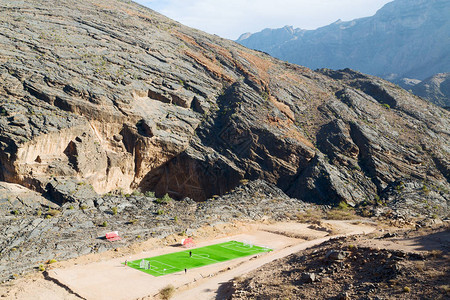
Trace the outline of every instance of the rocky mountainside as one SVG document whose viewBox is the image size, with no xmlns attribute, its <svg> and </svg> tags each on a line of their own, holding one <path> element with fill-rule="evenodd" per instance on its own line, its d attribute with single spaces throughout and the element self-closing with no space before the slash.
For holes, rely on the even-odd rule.
<svg viewBox="0 0 450 300">
<path fill-rule="evenodd" d="M 278 29 L 267 29 L 255 34 L 244 34 L 237 41 L 250 48 L 261 50 L 283 60 L 313 68 L 330 68 L 335 69 L 350 68 L 391 80 L 403 78 L 413 78 L 422 80 L 440 72 L 448 72 L 450 68 L 450 42 L 448 38 L 450 34 L 450 2 L 446 0 L 396 0 L 387 4 L 371 17 L 358 19 L 347 22 L 339 21 L 327 26 L 314 30 L 295 29 L 289 26 Z"/>
<path fill-rule="evenodd" d="M 428 78 L 410 88 L 414 94 L 419 96 L 432 102 L 443 107 L 450 108 L 450 73 L 440 73 Z"/>
<path fill-rule="evenodd" d="M 401 192 L 406 185 L 411 195 L 421 195 L 435 204 L 435 212 L 447 214 L 450 188 L 450 123 L 449 112 L 432 105 L 388 82 L 347 69 L 339 71 L 322 70 L 316 71 L 279 61 L 263 53 L 250 50 L 235 43 L 181 25 L 153 11 L 128 1 L 73 0 L 27 1 L 1 1 L 0 61 L 0 180 L 33 189 L 59 204 L 67 202 L 94 201 L 98 195 L 112 192 L 126 194 L 134 190 L 155 191 L 158 196 L 167 193 L 177 199 L 188 197 L 198 201 L 229 192 L 245 179 L 260 179 L 277 186 L 291 197 L 317 203 L 362 205 L 404 198 Z"/>
<path fill-rule="evenodd" d="M 406 90 L 416 95 L 428 100 L 433 103 L 448 109 L 450 106 L 450 73 L 439 73 L 428 78 L 422 81 L 414 79 L 404 78 L 393 82 L 397 84 Z"/>
</svg>

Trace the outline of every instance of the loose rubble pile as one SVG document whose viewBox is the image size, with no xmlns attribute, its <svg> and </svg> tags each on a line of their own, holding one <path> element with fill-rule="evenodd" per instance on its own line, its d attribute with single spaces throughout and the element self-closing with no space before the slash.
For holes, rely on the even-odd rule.
<svg viewBox="0 0 450 300">
<path fill-rule="evenodd" d="M 353 237 L 333 239 L 318 246 L 266 265 L 242 278 L 235 279 L 229 290 L 229 297 L 233 299 L 334 299 L 339 300 L 360 299 L 447 299 L 450 295 L 450 288 L 448 284 L 449 268 L 448 263 L 450 246 L 448 226 L 431 233 L 431 235 L 439 233 L 440 246 L 431 250 L 425 246 L 419 251 L 389 250 L 376 247 L 359 246 L 362 240 L 368 240 L 368 237 Z M 387 233 L 378 238 L 385 241 L 398 235 Z M 415 233 L 406 232 L 403 238 Z"/>
</svg>

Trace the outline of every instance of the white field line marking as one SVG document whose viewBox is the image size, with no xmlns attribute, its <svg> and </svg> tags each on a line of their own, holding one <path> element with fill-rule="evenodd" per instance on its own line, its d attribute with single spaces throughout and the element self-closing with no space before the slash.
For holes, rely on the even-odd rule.
<svg viewBox="0 0 450 300">
<path fill-rule="evenodd" d="M 238 245 L 235 246 L 237 247 L 250 248 L 256 247 L 257 248 L 262 248 L 263 251 L 273 251 L 273 249 L 267 246 L 257 245 L 249 243 L 245 244 L 243 242 L 231 241 Z"/>
<path fill-rule="evenodd" d="M 177 270 L 177 268 L 171 265 L 163 263 L 159 261 L 154 260 L 150 260 L 150 268 L 149 270 L 156 272 L 159 274 L 163 274 L 164 275 L 168 272 L 174 269 Z M 164 269 L 161 265 L 164 265 L 168 267 L 169 268 Z M 155 266 L 155 264 L 159 264 L 161 266 Z M 142 269 L 140 270 L 144 270 L 146 269 Z M 160 270 L 162 271 L 159 271 Z"/>
<path fill-rule="evenodd" d="M 209 254 L 192 254 L 192 258 L 197 259 L 208 259 L 217 263 L 221 262 L 219 261 L 218 261 L 209 257 Z"/>
<path fill-rule="evenodd" d="M 256 247 L 263 248 L 267 248 L 271 250 L 273 250 L 269 248 L 264 246 L 260 246 L 247 242 L 242 242 L 234 241 L 230 241 L 232 242 L 231 245 L 235 245 L 236 247 L 251 248 Z"/>
<path fill-rule="evenodd" d="M 139 264 L 135 263 L 129 263 L 128 266 L 133 267 L 138 270 L 144 271 L 150 270 L 158 273 L 159 274 L 167 274 L 163 271 L 158 271 L 159 269 L 158 267 L 151 264 L 150 267 L 150 269 L 145 269 L 141 268 Z M 152 261 L 150 262 L 155 262 L 160 263 L 159 261 Z M 173 265 L 169 270 L 174 269 Z M 168 266 L 170 265 L 165 264 Z M 167 272 L 167 269 L 166 270 Z"/>
<path fill-rule="evenodd" d="M 220 247 L 246 254 L 262 252 L 266 252 L 268 251 L 267 249 L 263 249 L 251 248 L 243 246 L 235 245 L 221 245 Z"/>
<path fill-rule="evenodd" d="M 150 261 L 151 265 L 152 266 L 153 266 L 157 268 L 160 268 L 158 267 L 157 267 L 153 264 L 159 264 L 164 265 L 168 267 L 166 270 L 175 269 L 179 269 L 173 266 L 159 261 L 153 260 Z"/>
<path fill-rule="evenodd" d="M 254 246 L 258 247 L 258 246 L 250 244 L 244 244 L 243 242 L 231 241 L 232 242 L 224 243 L 219 246 L 224 247 L 226 247 L 225 248 L 230 246 L 233 247 L 237 247 L 244 248 L 248 249 L 253 247 Z"/>
<path fill-rule="evenodd" d="M 150 267 L 152 268 L 150 270 L 158 273 L 159 274 L 164 274 L 162 275 L 166 274 L 163 272 L 157 271 L 159 270 L 154 269 L 154 267 Z"/>
</svg>

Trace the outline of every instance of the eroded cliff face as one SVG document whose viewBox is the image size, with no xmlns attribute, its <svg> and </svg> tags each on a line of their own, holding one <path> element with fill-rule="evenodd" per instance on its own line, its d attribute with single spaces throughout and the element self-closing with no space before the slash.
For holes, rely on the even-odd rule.
<svg viewBox="0 0 450 300">
<path fill-rule="evenodd" d="M 324 70 L 316 72 L 279 61 L 265 54 L 249 50 L 235 43 L 188 28 L 136 4 L 119 1 L 20 1 L 1 3 L 1 13 L 4 20 L 0 42 L 0 180 L 16 183 L 55 195 L 59 186 L 83 186 L 87 182 L 98 194 L 120 190 L 127 192 L 137 189 L 168 193 L 176 198 L 189 197 L 199 201 L 230 191 L 243 179 L 263 179 L 278 186 L 291 196 L 314 202 L 331 204 L 343 201 L 353 204 L 377 199 L 390 184 L 403 178 L 449 187 L 449 112 L 428 103 L 387 82 L 349 70 L 337 71 Z"/>
</svg>

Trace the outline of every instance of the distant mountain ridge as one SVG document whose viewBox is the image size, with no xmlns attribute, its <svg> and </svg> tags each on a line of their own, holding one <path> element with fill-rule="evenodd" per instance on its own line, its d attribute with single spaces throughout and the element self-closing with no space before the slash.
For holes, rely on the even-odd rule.
<svg viewBox="0 0 450 300">
<path fill-rule="evenodd" d="M 312 30 L 293 29 L 292 25 L 277 29 L 267 29 L 254 34 L 243 34 L 237 41 L 244 46 L 266 52 L 278 58 L 314 69 L 321 68 L 341 69 L 347 67 L 391 80 L 397 80 L 401 78 L 413 78 L 422 80 L 436 74 L 450 71 L 450 0 L 396 0 L 385 5 L 373 16 L 345 22 L 339 20 L 327 26 Z"/>
</svg>

